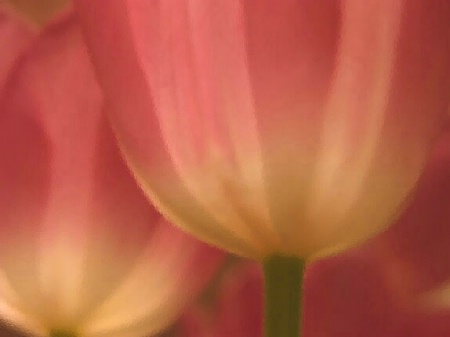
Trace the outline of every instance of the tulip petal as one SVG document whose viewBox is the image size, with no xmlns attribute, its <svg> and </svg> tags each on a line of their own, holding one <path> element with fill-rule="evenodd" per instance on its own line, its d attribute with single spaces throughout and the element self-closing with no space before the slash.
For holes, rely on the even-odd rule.
<svg viewBox="0 0 450 337">
<path fill-rule="evenodd" d="M 126 88 L 121 88 L 117 93 L 120 102 L 116 102 L 107 109 L 113 111 L 124 109 L 135 112 L 137 118 L 129 121 L 140 130 L 134 134 L 139 136 L 128 139 L 133 146 L 137 146 L 137 153 L 129 153 L 128 156 L 134 157 L 139 154 L 152 153 L 151 157 L 145 159 L 145 163 L 131 163 L 136 169 L 148 171 L 149 166 L 154 167 L 154 173 L 156 188 L 160 193 L 154 201 L 159 208 L 164 207 L 165 201 L 170 200 L 177 210 L 170 211 L 170 218 L 179 222 L 193 224 L 204 232 L 204 239 L 219 245 L 218 237 L 227 242 L 227 247 L 234 247 L 234 251 L 246 251 L 250 255 L 255 255 L 254 249 L 245 244 L 246 240 L 252 240 L 249 236 L 243 238 L 239 233 L 235 233 L 222 223 L 193 196 L 191 190 L 185 186 L 180 177 L 178 171 L 174 169 L 171 158 L 166 151 L 166 143 L 159 130 L 159 122 L 155 115 L 147 113 L 153 110 L 152 102 L 148 98 L 148 84 L 144 76 L 143 71 L 128 52 L 134 49 L 133 41 L 129 39 L 129 28 L 125 17 L 116 16 L 120 13 L 129 13 L 130 9 L 121 1 L 111 1 L 107 12 L 103 13 L 105 22 L 113 22 L 117 26 L 113 31 L 109 30 L 107 24 L 99 39 L 107 44 L 122 46 L 118 48 L 113 48 L 117 51 L 116 57 L 107 60 L 114 62 L 119 61 L 130 65 L 130 67 L 118 67 L 117 81 L 128 83 Z M 139 1 L 135 3 L 137 9 L 132 11 L 136 16 L 139 12 L 152 13 L 151 8 L 157 2 Z M 90 2 L 87 8 L 91 14 L 103 12 L 104 8 L 101 3 Z M 148 182 L 140 179 L 140 185 L 147 188 Z M 146 131 L 148 126 L 153 126 L 155 131 L 150 133 Z M 143 17 L 143 21 L 150 23 L 155 21 Z M 120 123 L 115 123 L 116 130 L 122 127 Z M 110 86 L 110 90 L 115 90 L 119 87 Z M 114 66 L 110 63 L 103 66 Z M 149 189 L 145 188 L 146 192 L 151 193 Z M 170 6 L 175 6 L 170 1 Z M 137 175 L 138 180 L 141 175 Z M 133 81 L 129 81 L 132 77 Z"/>
</svg>

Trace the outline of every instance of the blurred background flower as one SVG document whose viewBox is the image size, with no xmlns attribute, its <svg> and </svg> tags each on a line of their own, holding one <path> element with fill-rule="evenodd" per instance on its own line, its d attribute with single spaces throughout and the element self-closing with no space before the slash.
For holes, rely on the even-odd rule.
<svg viewBox="0 0 450 337">
<path fill-rule="evenodd" d="M 36 336 L 124 336 L 137 337 L 160 332 L 175 319 L 184 306 L 204 287 L 220 263 L 222 253 L 186 235 L 168 223 L 148 202 L 135 182 L 122 159 L 111 130 L 102 112 L 103 102 L 77 22 L 69 15 L 64 15 L 44 29 L 16 61 L 0 59 L 10 65 L 0 99 L 0 318 L 15 327 Z M 8 23 L 0 27 L 11 30 L 16 26 L 19 31 L 15 36 L 22 37 L 21 23 Z M 9 43 L 1 46 L 3 50 L 20 46 Z"/>
</svg>

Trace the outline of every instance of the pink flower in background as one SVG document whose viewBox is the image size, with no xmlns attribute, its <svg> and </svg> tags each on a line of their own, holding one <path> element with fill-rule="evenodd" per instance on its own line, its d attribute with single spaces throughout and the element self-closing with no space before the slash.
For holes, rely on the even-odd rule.
<svg viewBox="0 0 450 337">
<path fill-rule="evenodd" d="M 206 241 L 243 256 L 262 258 L 275 254 L 312 258 L 343 250 L 379 232 L 392 222 L 417 181 L 434 140 L 440 131 L 449 102 L 450 82 L 450 2 L 437 0 L 352 0 L 340 1 L 260 0 L 111 0 L 106 7 L 102 0 L 75 0 L 108 103 L 111 120 L 128 162 L 148 196 L 168 218 L 185 230 Z"/>
<path fill-rule="evenodd" d="M 147 201 L 131 176 L 120 155 L 111 131 L 102 113 L 103 103 L 77 23 L 72 17 L 65 17 L 46 28 L 10 72 L 0 99 L 0 318 L 17 328 L 37 336 L 73 336 L 96 337 L 147 336 L 158 332 L 173 321 L 186 304 L 201 290 L 221 261 L 221 253 L 190 238 L 167 223 Z M 2 26 L 12 30 L 6 34 L 21 37 L 21 26 L 14 23 L 5 25 L 5 17 L 0 16 L 0 37 L 5 36 Z M 13 53 L 7 49 L 21 47 L 19 43 L 2 44 L 1 65 L 15 63 L 3 57 L 3 52 Z"/>
</svg>

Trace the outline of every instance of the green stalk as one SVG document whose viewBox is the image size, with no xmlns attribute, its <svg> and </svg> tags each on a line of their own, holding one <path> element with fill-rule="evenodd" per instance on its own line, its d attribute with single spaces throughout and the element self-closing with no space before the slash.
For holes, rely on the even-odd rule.
<svg viewBox="0 0 450 337">
<path fill-rule="evenodd" d="M 273 256 L 264 261 L 263 265 L 265 286 L 264 284 L 265 298 L 265 337 L 297 337 L 301 336 L 301 314 L 302 288 L 305 266 L 305 261 L 296 257 Z"/>
</svg>

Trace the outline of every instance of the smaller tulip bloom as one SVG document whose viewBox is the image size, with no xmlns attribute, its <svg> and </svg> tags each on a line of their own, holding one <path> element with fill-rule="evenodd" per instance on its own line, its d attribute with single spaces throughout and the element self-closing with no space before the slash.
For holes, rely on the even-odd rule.
<svg viewBox="0 0 450 337">
<path fill-rule="evenodd" d="M 37 336 L 130 337 L 148 336 L 157 333 L 172 321 L 187 302 L 205 283 L 219 260 L 219 252 L 192 239 L 168 224 L 146 200 L 123 162 L 110 129 L 102 113 L 103 103 L 78 26 L 72 17 L 65 17 L 46 28 L 10 74 L 0 99 L 0 317 L 17 328 Z M 1 48 L 13 47 L 11 42 Z"/>
</svg>

